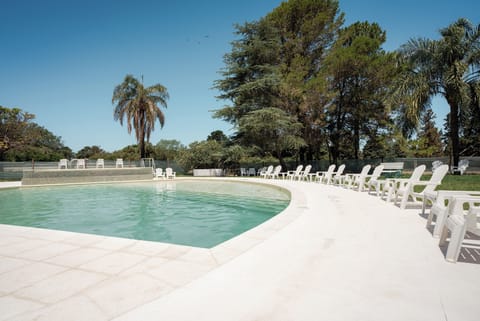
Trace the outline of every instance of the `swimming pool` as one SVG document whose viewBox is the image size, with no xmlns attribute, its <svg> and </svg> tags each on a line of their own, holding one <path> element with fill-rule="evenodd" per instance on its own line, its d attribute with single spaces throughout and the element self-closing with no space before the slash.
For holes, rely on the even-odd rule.
<svg viewBox="0 0 480 321">
<path fill-rule="evenodd" d="M 225 181 L 163 181 L 142 183 L 83 185 L 12 189 L 0 191 L 0 223 L 44 228 L 162 242 L 208 248 L 215 246 L 258 225 L 276 215 L 288 206 L 290 200 L 289 193 L 284 190 L 260 184 Z"/>
</svg>

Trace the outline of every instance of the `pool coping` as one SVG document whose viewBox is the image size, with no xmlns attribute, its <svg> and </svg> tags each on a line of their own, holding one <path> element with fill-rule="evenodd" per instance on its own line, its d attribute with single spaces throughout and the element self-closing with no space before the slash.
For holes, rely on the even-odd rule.
<svg viewBox="0 0 480 321">
<path fill-rule="evenodd" d="M 301 215 L 303 197 L 302 193 L 294 188 L 288 189 L 258 179 L 238 178 L 185 177 L 174 179 L 178 181 L 192 181 L 199 180 L 230 181 L 273 186 L 288 191 L 291 197 L 289 205 L 279 214 L 249 230 L 211 248 L 202 248 L 158 242 L 137 240 L 40 228 L 0 224 L 0 262 L 7 262 L 5 268 L 0 271 L 0 310 L 6 302 L 13 306 L 11 317 L 29 319 L 44 315 L 51 317 L 59 310 L 64 309 L 64 301 L 77 300 L 86 297 L 93 302 L 94 313 L 84 320 L 98 317 L 103 320 L 109 320 L 182 287 L 218 267 L 241 255 L 273 235 Z M 152 292 L 139 302 L 123 304 L 123 308 L 104 308 L 116 304 L 111 302 L 113 294 L 109 295 L 102 294 L 117 291 L 123 279 L 144 278 L 143 282 L 152 284 L 141 290 Z M 40 290 L 48 283 L 56 283 L 55 279 L 62 279 L 66 274 L 73 278 L 75 274 L 95 280 L 84 289 L 82 284 L 77 290 L 70 289 L 64 297 L 58 293 L 64 289 L 50 290 L 56 294 Z M 12 284 L 12 280 L 16 280 L 26 274 L 34 274 L 37 268 L 48 269 L 40 278 Z M 0 184 L 2 188 L 18 188 L 51 187 L 53 184 L 22 186 L 18 183 Z M 119 182 L 95 182 L 95 184 L 159 182 L 156 180 L 138 180 Z M 92 183 L 55 184 L 58 185 L 83 185 Z M 124 263 L 124 259 L 132 259 L 132 264 Z M 84 253 L 88 253 L 84 259 L 78 258 Z M 125 283 L 125 287 L 132 291 Z"/>
</svg>

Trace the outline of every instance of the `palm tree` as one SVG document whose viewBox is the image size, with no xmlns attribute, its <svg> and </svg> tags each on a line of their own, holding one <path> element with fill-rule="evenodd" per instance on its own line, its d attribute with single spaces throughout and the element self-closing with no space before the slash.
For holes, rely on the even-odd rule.
<svg viewBox="0 0 480 321">
<path fill-rule="evenodd" d="M 439 31 L 442 37 L 438 40 L 420 39 L 413 39 L 401 47 L 399 52 L 402 60 L 406 64 L 406 68 L 399 78 L 394 97 L 396 103 L 401 103 L 401 108 L 405 129 L 417 127 L 421 114 L 431 103 L 431 98 L 436 95 L 442 95 L 450 106 L 449 122 L 453 161 L 453 165 L 457 166 L 459 159 L 459 141 L 460 113 L 470 105 L 472 99 L 478 99 L 471 94 L 478 96 L 479 92 L 469 90 L 480 83 L 480 26 L 475 26 L 466 19 L 461 18 L 447 27 Z"/>
<path fill-rule="evenodd" d="M 145 158 L 145 141 L 149 141 L 151 132 L 154 130 L 157 118 L 163 129 L 165 118 L 163 113 L 158 104 L 167 109 L 167 101 L 169 97 L 166 87 L 160 84 L 156 84 L 147 88 L 143 86 L 144 85 L 131 75 L 127 75 L 122 83 L 114 88 L 112 100 L 112 104 L 116 104 L 114 111 L 114 120 L 119 121 L 123 127 L 123 121 L 126 120 L 128 133 L 135 129 L 135 134 L 140 150 L 141 158 Z"/>
</svg>

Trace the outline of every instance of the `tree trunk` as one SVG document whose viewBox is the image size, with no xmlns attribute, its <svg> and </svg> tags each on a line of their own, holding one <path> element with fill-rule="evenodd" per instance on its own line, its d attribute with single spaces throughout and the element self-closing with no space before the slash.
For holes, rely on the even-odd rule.
<svg viewBox="0 0 480 321">
<path fill-rule="evenodd" d="M 459 139 L 459 106 L 456 100 L 451 97 L 450 95 L 446 95 L 446 99 L 450 107 L 450 132 L 451 148 L 453 160 L 453 166 L 458 166 L 459 160 L 459 150 L 460 146 Z"/>
</svg>

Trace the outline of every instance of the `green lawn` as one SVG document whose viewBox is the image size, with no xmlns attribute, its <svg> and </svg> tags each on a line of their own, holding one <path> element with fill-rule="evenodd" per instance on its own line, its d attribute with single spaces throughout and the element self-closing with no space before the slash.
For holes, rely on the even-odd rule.
<svg viewBox="0 0 480 321">
<path fill-rule="evenodd" d="M 452 175 L 448 174 L 442 181 L 442 184 L 435 189 L 438 190 L 465 190 L 480 191 L 480 175 L 471 174 L 469 175 Z M 430 179 L 430 175 L 423 175 L 421 180 L 426 180 Z M 408 177 L 410 176 L 405 176 Z"/>
</svg>

